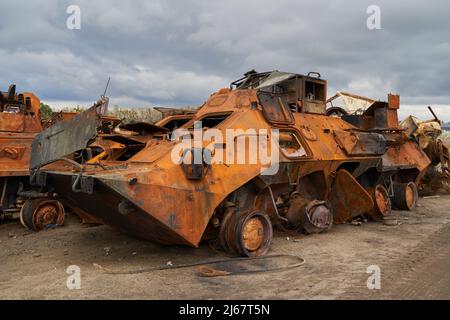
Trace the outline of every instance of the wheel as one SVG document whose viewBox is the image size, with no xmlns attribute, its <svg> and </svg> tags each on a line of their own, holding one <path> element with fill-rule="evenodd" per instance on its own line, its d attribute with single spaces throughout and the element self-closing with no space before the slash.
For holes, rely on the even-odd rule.
<svg viewBox="0 0 450 320">
<path fill-rule="evenodd" d="M 226 249 L 230 250 L 243 256 L 251 257 L 264 255 L 268 250 L 272 242 L 273 234 L 272 224 L 268 216 L 257 211 L 249 213 L 235 213 L 226 220 L 220 236 L 222 240 L 222 246 Z"/>
<path fill-rule="evenodd" d="M 331 205 L 325 201 L 313 200 L 304 208 L 304 212 L 302 218 L 302 225 L 303 229 L 306 234 L 320 233 L 331 228 L 333 223 L 333 214 Z"/>
<path fill-rule="evenodd" d="M 55 200 L 39 199 L 35 199 L 31 200 L 26 200 L 20 211 L 20 220 L 23 226 L 31 230 L 35 231 L 39 231 L 45 228 L 53 227 L 62 226 L 64 222 L 65 214 L 64 207 L 59 201 Z"/>
<path fill-rule="evenodd" d="M 338 107 L 332 107 L 326 110 L 326 114 L 327 116 L 336 117 L 340 118 L 348 114 L 345 110 L 345 109 Z"/>
<path fill-rule="evenodd" d="M 404 210 L 408 210 L 410 211 L 414 209 L 417 205 L 418 197 L 418 190 L 416 184 L 413 182 L 409 182 L 407 183 L 394 183 L 393 187 L 394 191 L 393 203 L 396 209 Z"/>
<path fill-rule="evenodd" d="M 369 214 L 374 220 L 378 220 L 383 217 L 389 216 L 391 213 L 391 202 L 388 191 L 384 186 L 380 185 L 376 185 L 372 191 L 372 195 L 374 202 L 374 208 Z"/>
</svg>

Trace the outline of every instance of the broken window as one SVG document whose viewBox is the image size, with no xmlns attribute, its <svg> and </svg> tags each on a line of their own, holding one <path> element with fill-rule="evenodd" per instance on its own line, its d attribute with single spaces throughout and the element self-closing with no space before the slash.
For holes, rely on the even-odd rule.
<svg viewBox="0 0 450 320">
<path fill-rule="evenodd" d="M 325 99 L 325 88 L 324 84 L 310 81 L 305 81 L 305 99 L 309 100 L 318 101 L 324 101 Z"/>
<path fill-rule="evenodd" d="M 289 131 L 280 131 L 279 136 L 279 145 L 282 152 L 286 157 L 292 158 L 296 158 L 303 157 L 307 156 L 307 153 L 305 149 L 302 145 L 298 137 L 295 132 Z"/>
<path fill-rule="evenodd" d="M 171 132 L 179 128 L 191 120 L 191 118 L 186 118 L 184 119 L 174 119 L 169 121 L 165 124 L 161 127 L 163 127 L 167 129 Z"/>
<path fill-rule="evenodd" d="M 200 119 L 195 120 L 191 122 L 188 128 L 190 130 L 194 129 L 194 123 L 199 122 L 201 122 L 202 128 L 212 128 L 216 127 L 229 118 L 229 116 L 233 113 L 231 112 L 227 112 L 229 113 L 217 114 L 207 115 L 204 117 Z"/>
</svg>

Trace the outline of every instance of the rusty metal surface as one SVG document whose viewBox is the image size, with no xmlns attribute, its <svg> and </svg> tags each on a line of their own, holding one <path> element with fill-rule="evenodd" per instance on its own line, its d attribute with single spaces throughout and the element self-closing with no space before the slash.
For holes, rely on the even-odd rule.
<svg viewBox="0 0 450 320">
<path fill-rule="evenodd" d="M 56 200 L 31 199 L 26 201 L 22 207 L 20 213 L 20 220 L 22 225 L 34 231 L 39 231 L 45 228 L 53 228 L 64 224 L 65 215 L 65 211 L 63 206 L 60 202 Z"/>
<path fill-rule="evenodd" d="M 388 148 L 387 152 L 382 156 L 383 162 L 383 170 L 387 171 L 390 170 L 395 170 L 399 165 L 405 168 L 415 168 L 421 172 L 425 170 L 431 163 L 430 159 L 427 156 L 419 146 L 415 143 L 411 141 L 407 141 L 399 146 L 393 147 Z"/>
<path fill-rule="evenodd" d="M 21 176 L 28 176 L 28 166 L 30 158 L 30 149 L 31 143 L 35 135 L 42 130 L 40 119 L 40 101 L 33 93 L 16 93 L 15 85 L 11 85 L 8 92 L 0 92 L 0 177 Z"/>
<path fill-rule="evenodd" d="M 345 150 L 346 154 L 350 156 L 377 155 L 381 155 L 385 153 L 387 148 L 386 144 L 386 140 L 383 135 L 377 133 L 361 132 L 334 130 L 333 133 L 337 142 L 341 148 Z"/>
<path fill-rule="evenodd" d="M 440 139 L 438 139 L 428 143 L 427 147 L 424 150 L 431 161 L 432 165 L 437 166 L 439 165 L 443 173 L 450 173 L 450 155 L 449 150 Z"/>
<path fill-rule="evenodd" d="M 442 134 L 442 130 L 441 126 L 440 121 L 434 119 L 425 121 L 421 121 L 413 116 L 409 116 L 400 123 L 400 127 L 405 129 L 408 136 L 417 140 L 419 144 L 422 149 L 426 149 L 431 141 L 437 140 L 440 135 Z"/>
<path fill-rule="evenodd" d="M 33 93 L 17 93 L 13 84 L 6 93 L 0 92 L 0 191 L 1 195 L 0 204 L 0 219 L 5 218 L 9 219 L 20 218 L 23 225 L 32 230 L 38 231 L 49 226 L 58 226 L 64 223 L 64 208 L 58 199 L 58 194 L 53 192 L 51 187 L 43 189 L 35 189 L 29 183 L 30 166 L 32 143 L 34 139 L 46 126 L 50 126 L 58 121 L 63 121 L 75 117 L 77 113 L 58 113 L 52 120 L 41 124 L 40 101 Z M 106 126 L 101 126 L 100 132 L 114 120 L 110 117 L 102 116 L 102 123 Z M 106 110 L 102 109 L 102 113 Z"/>
<path fill-rule="evenodd" d="M 391 201 L 388 190 L 384 186 L 377 184 L 371 191 L 374 201 L 374 207 L 370 212 L 369 210 L 369 215 L 372 219 L 377 220 L 381 219 L 381 218 L 389 216 L 391 213 Z"/>
<path fill-rule="evenodd" d="M 0 135 L 0 177 L 23 176 L 27 176 L 29 173 L 29 162 L 30 158 L 31 144 L 34 138 L 35 134 L 31 133 L 18 133 L 16 134 L 10 134 Z"/>
<path fill-rule="evenodd" d="M 337 224 L 343 223 L 359 216 L 369 211 L 373 208 L 374 204 L 372 197 L 347 170 L 341 169 L 336 173 L 336 177 L 333 183 L 332 189 L 330 197 L 334 209 L 333 213 L 334 223 Z"/>
<path fill-rule="evenodd" d="M 318 233 L 323 232 L 331 228 L 333 224 L 333 211 L 330 205 L 326 201 L 314 200 L 308 203 L 304 210 L 302 225 L 303 229 L 306 234 Z"/>
<path fill-rule="evenodd" d="M 15 85 L 11 85 L 7 92 L 0 92 L 0 192 L 1 196 L 0 201 L 0 220 L 7 219 L 19 218 L 26 198 L 44 197 L 48 197 L 50 193 L 45 190 L 31 190 L 28 183 L 30 155 L 31 153 L 31 145 L 35 135 L 44 130 L 41 124 L 40 109 L 40 100 L 32 93 L 17 93 Z M 33 224 L 33 218 L 30 218 L 30 228 L 34 230 L 39 230 L 43 224 L 39 221 L 44 221 L 49 216 L 48 210 L 44 210 L 34 218 L 36 229 Z"/>
<path fill-rule="evenodd" d="M 233 83 L 232 89 L 224 88 L 211 95 L 202 107 L 182 127 L 192 133 L 194 122 L 201 121 L 205 128 L 213 128 L 223 133 L 229 129 L 242 129 L 267 130 L 269 137 L 274 137 L 270 129 L 279 129 L 281 138 L 278 146 L 280 150 L 279 169 L 272 175 L 262 175 L 266 167 L 261 161 L 251 164 L 232 164 L 200 162 L 195 170 L 190 166 L 191 162 L 173 162 L 171 152 L 180 142 L 169 140 L 166 133 L 160 134 L 152 130 L 136 135 L 132 133 L 142 130 L 129 127 L 113 134 L 99 136 L 92 143 L 93 130 L 78 137 L 75 144 L 70 143 L 71 135 L 61 136 L 61 145 L 66 145 L 79 154 L 85 152 L 95 156 L 74 163 L 58 160 L 63 154 L 48 143 L 43 145 L 42 155 L 33 152 L 32 167 L 51 162 L 39 171 L 47 177 L 42 180 L 52 185 L 72 204 L 110 224 L 132 235 L 166 244 L 182 244 L 196 247 L 202 239 L 218 238 L 223 246 L 243 255 L 259 255 L 267 251 L 271 236 L 271 223 L 283 228 L 292 228 L 309 233 L 326 231 L 333 222 L 326 218 L 334 212 L 335 223 L 343 223 L 359 215 L 368 214 L 376 209 L 386 214 L 390 209 L 390 202 L 380 200 L 380 189 L 386 185 L 390 191 L 393 181 L 419 181 L 430 162 L 425 153 L 413 142 L 408 140 L 395 123 L 397 108 L 396 97 L 391 97 L 389 103 L 376 102 L 359 117 L 359 127 L 339 118 L 325 115 L 326 81 L 315 77 L 290 74 L 284 78 L 278 73 L 252 73 Z M 209 141 L 202 141 L 201 149 L 208 149 L 210 155 L 226 147 L 226 143 L 211 146 Z M 96 118 L 92 110 L 78 118 L 93 126 Z M 77 131 L 81 120 L 63 128 L 68 132 Z M 53 128 L 41 134 L 41 139 L 55 132 Z M 245 144 L 243 151 L 249 155 L 249 144 Z M 276 142 L 270 138 L 267 146 Z"/>
</svg>

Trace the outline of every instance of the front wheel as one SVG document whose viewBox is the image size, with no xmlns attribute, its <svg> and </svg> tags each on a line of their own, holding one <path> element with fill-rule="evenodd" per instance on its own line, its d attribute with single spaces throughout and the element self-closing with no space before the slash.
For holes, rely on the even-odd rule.
<svg viewBox="0 0 450 320">
<path fill-rule="evenodd" d="M 61 226 L 64 224 L 65 215 L 65 211 L 63 206 L 60 202 L 56 200 L 42 199 L 30 199 L 26 200 L 20 211 L 20 220 L 23 226 L 31 230 L 35 231 L 39 231 L 46 228 Z"/>
<path fill-rule="evenodd" d="M 270 247 L 273 237 L 273 228 L 269 217 L 261 212 L 256 211 L 250 213 L 246 212 L 242 213 L 233 213 L 229 218 L 224 220 L 225 225 L 223 227 L 221 231 L 221 235 L 223 245 L 225 248 L 241 255 L 250 257 L 259 256 L 266 254 Z"/>
</svg>

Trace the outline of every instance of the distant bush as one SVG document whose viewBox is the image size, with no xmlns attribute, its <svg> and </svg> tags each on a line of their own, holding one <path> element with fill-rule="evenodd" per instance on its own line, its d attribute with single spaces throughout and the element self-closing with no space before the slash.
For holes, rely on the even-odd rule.
<svg viewBox="0 0 450 320">
<path fill-rule="evenodd" d="M 115 106 L 112 110 L 110 109 L 108 113 L 121 119 L 123 122 L 128 123 L 134 121 L 140 121 L 154 123 L 162 118 L 162 113 L 150 107 L 148 108 L 120 108 L 119 106 Z"/>
<path fill-rule="evenodd" d="M 41 116 L 42 120 L 45 120 L 50 119 L 53 113 L 53 112 L 52 108 L 48 105 L 44 103 L 41 102 L 40 107 Z"/>
<path fill-rule="evenodd" d="M 147 108 L 122 108 L 118 106 L 114 106 L 113 108 L 110 107 L 108 111 L 108 115 L 114 116 L 120 118 L 123 122 L 128 123 L 134 121 L 140 121 L 149 122 L 153 123 L 160 120 L 162 117 L 162 113 L 156 110 L 151 107 Z M 78 106 L 73 108 L 67 107 L 62 109 L 61 111 L 66 112 L 82 112 L 87 109 L 83 107 Z"/>
</svg>

